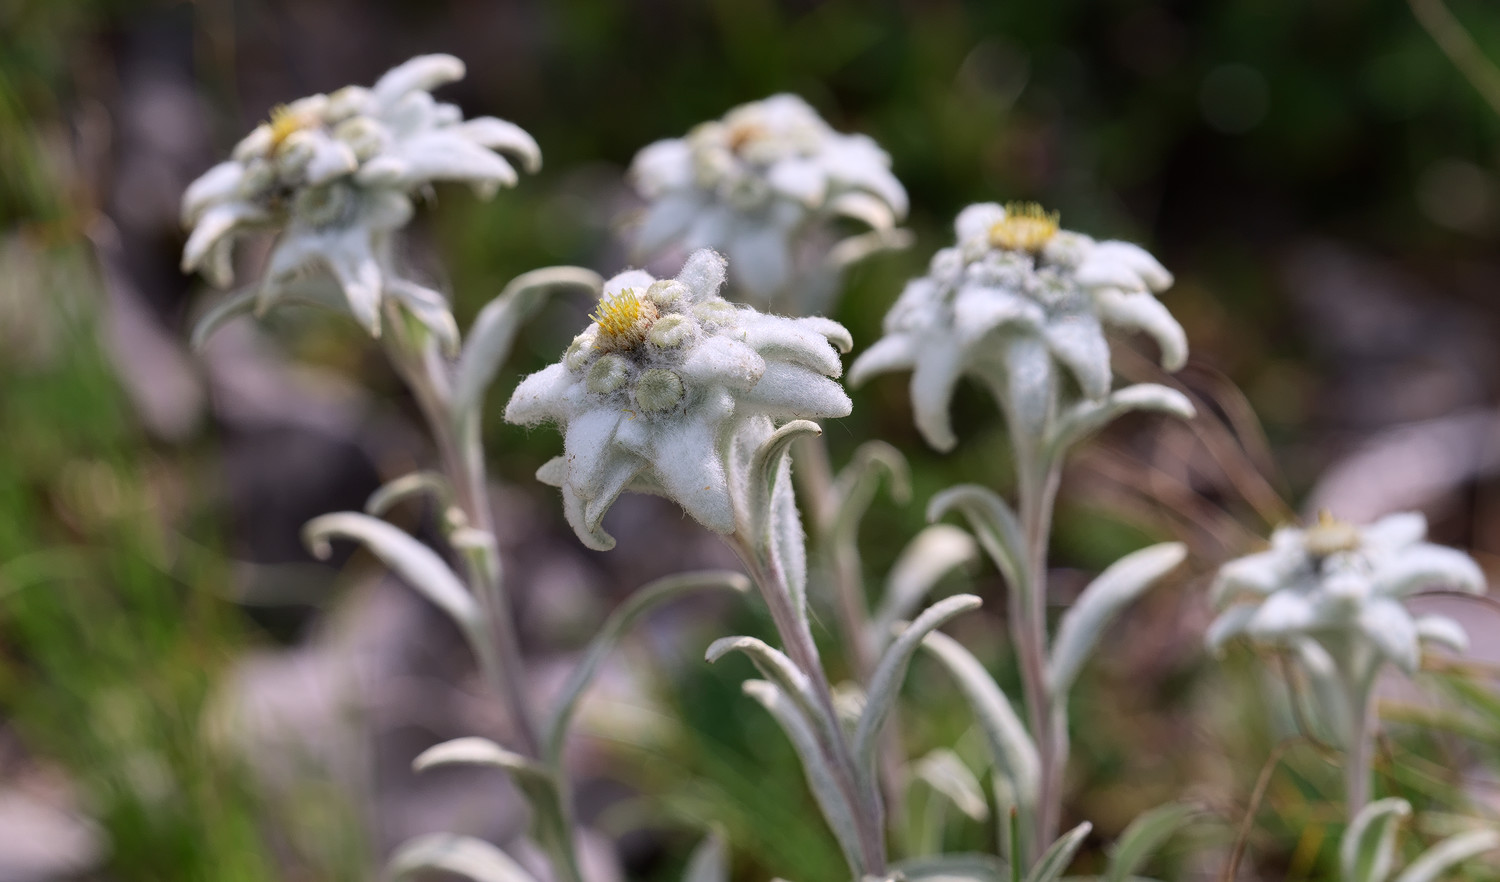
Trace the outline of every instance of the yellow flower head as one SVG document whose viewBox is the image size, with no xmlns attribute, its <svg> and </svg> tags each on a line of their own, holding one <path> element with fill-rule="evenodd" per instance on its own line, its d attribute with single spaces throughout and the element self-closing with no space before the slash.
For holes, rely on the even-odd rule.
<svg viewBox="0 0 1500 882">
<path fill-rule="evenodd" d="M 1040 251 L 1059 229 L 1059 213 L 1055 211 L 1049 212 L 1036 203 L 1008 203 L 1005 207 L 1006 217 L 990 227 L 989 234 L 990 245 L 1007 250 L 1025 251 L 1033 253 Z"/>
<path fill-rule="evenodd" d="M 315 123 L 307 114 L 294 111 L 283 103 L 273 108 L 270 114 L 269 123 L 272 135 L 272 151 L 278 149 L 286 139 L 296 132 L 310 127 Z"/>
<path fill-rule="evenodd" d="M 590 315 L 600 329 L 594 348 L 604 351 L 611 351 L 631 349 L 643 342 L 648 332 L 659 316 L 658 310 L 652 301 L 638 297 L 634 289 L 626 288 L 609 297 L 601 298 L 596 312 Z"/>
<path fill-rule="evenodd" d="M 1326 557 L 1333 554 L 1357 549 L 1361 543 L 1359 531 L 1355 526 L 1337 519 L 1327 509 L 1320 511 L 1317 523 L 1304 533 L 1304 547 L 1308 553 L 1318 557 Z"/>
</svg>

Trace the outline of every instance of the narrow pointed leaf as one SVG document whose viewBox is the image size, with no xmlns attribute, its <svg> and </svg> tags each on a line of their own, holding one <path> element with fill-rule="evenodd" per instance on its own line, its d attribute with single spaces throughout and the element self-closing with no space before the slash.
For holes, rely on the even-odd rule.
<svg viewBox="0 0 1500 882">
<path fill-rule="evenodd" d="M 532 876 L 496 846 L 476 838 L 444 833 L 421 836 L 407 842 L 398 848 L 387 865 L 386 878 L 392 882 L 417 878 L 421 874 L 435 870 L 461 875 L 477 882 L 537 882 Z"/>
<path fill-rule="evenodd" d="M 520 326 L 540 304 L 551 289 L 559 287 L 576 287 L 595 292 L 602 290 L 603 280 L 597 273 L 584 268 L 561 266 L 541 269 L 526 273 L 512 280 L 497 297 L 484 307 L 474 321 L 459 358 L 455 377 L 453 402 L 455 413 L 467 413 L 477 406 L 485 391 L 509 353 Z"/>
<path fill-rule="evenodd" d="M 400 577 L 446 613 L 468 634 L 481 623 L 481 615 L 474 598 L 459 578 L 435 551 L 400 529 L 384 521 L 360 513 L 344 512 L 325 515 L 310 521 L 303 529 L 304 543 L 317 558 L 326 559 L 331 553 L 330 538 L 344 538 L 361 542 Z"/>
<path fill-rule="evenodd" d="M 1105 630 L 1122 609 L 1168 572 L 1180 564 L 1186 556 L 1186 547 L 1180 543 L 1164 543 L 1134 552 L 1109 567 L 1087 587 L 1062 619 L 1048 665 L 1048 684 L 1053 696 L 1065 695 Z"/>
<path fill-rule="evenodd" d="M 983 605 L 979 597 L 972 595 L 957 595 L 938 602 L 927 609 L 894 641 L 881 658 L 871 678 L 866 697 L 866 704 L 855 731 L 853 742 L 854 759 L 862 774 L 873 782 L 875 772 L 876 750 L 880 730 L 894 705 L 910 662 L 925 637 L 955 617 Z"/>
<path fill-rule="evenodd" d="M 1108 866 L 1102 882 L 1127 882 L 1160 848 L 1171 836 L 1204 814 L 1199 807 L 1183 803 L 1170 803 L 1149 810 L 1133 820 L 1122 833 L 1111 850 Z"/>
<path fill-rule="evenodd" d="M 1440 882 L 1448 872 L 1463 862 L 1489 851 L 1500 849 L 1500 830 L 1475 830 L 1449 837 L 1427 849 L 1396 878 L 1395 882 Z"/>
<path fill-rule="evenodd" d="M 988 816 L 988 806 L 982 786 L 973 773 L 957 754 L 945 748 L 936 748 L 913 764 L 916 775 L 936 792 L 944 796 L 973 821 L 984 821 Z"/>
<path fill-rule="evenodd" d="M 810 789 L 845 856 L 854 877 L 863 878 L 865 871 L 861 858 L 860 843 L 856 817 L 822 751 L 813 729 L 809 727 L 793 701 L 776 685 L 767 681 L 753 680 L 743 684 L 744 691 L 767 709 L 781 726 L 799 756 Z"/>
<path fill-rule="evenodd" d="M 1040 765 L 1036 747 L 1003 692 L 976 658 L 958 642 L 938 631 L 925 636 L 922 644 L 953 676 L 969 704 L 984 735 L 997 772 L 1005 779 L 1020 808 L 1027 812 L 1035 807 L 1039 789 Z"/>
<path fill-rule="evenodd" d="M 924 880 L 937 882 L 1009 882 L 1010 870 L 1006 862 L 993 855 L 978 853 L 950 853 L 941 855 L 930 855 L 911 858 L 894 863 L 891 868 L 913 882 Z"/>
<path fill-rule="evenodd" d="M 1196 412 L 1188 398 L 1177 390 L 1157 384 L 1142 383 L 1125 387 L 1111 393 L 1102 400 L 1084 400 L 1062 413 L 1057 420 L 1048 439 L 1047 455 L 1055 460 L 1066 455 L 1067 450 L 1124 414 L 1134 411 L 1151 411 L 1164 413 L 1190 420 Z"/>
<path fill-rule="evenodd" d="M 727 854 L 724 838 L 719 832 L 710 832 L 697 846 L 690 857 L 682 878 L 684 882 L 729 882 Z"/>
<path fill-rule="evenodd" d="M 450 765 L 485 765 L 504 769 L 520 777 L 550 785 L 550 777 L 546 769 L 534 760 L 506 749 L 488 739 L 480 737 L 462 737 L 435 745 L 422 752 L 413 760 L 413 770 L 419 772 L 439 766 Z"/>
<path fill-rule="evenodd" d="M 1340 843 L 1341 879 L 1345 882 L 1385 882 L 1392 870 L 1395 857 L 1395 837 L 1401 821 L 1411 813 L 1411 805 L 1401 798 L 1387 798 L 1367 805 L 1352 820 Z"/>
<path fill-rule="evenodd" d="M 1025 878 L 1027 882 L 1056 882 L 1070 865 L 1092 828 L 1091 822 L 1084 822 L 1063 835 L 1049 847 Z"/>
<path fill-rule="evenodd" d="M 554 760 L 560 757 L 566 735 L 579 701 L 604 661 L 630 627 L 645 613 L 660 604 L 700 589 L 721 588 L 747 594 L 753 587 L 745 575 L 732 571 L 703 571 L 679 574 L 659 579 L 636 591 L 610 615 L 589 645 L 583 658 L 573 670 L 545 727 L 544 745 L 548 756 Z"/>
<path fill-rule="evenodd" d="M 1026 583 L 1024 535 L 1018 521 L 1009 505 L 993 491 L 978 485 L 968 484 L 954 487 L 935 495 L 929 503 L 927 515 L 929 521 L 936 521 L 951 511 L 957 511 L 964 516 L 980 544 L 995 563 L 1013 590 Z"/>
<path fill-rule="evenodd" d="M 389 481 L 371 495 L 365 505 L 365 514 L 377 517 L 383 516 L 402 501 L 423 494 L 430 494 L 444 511 L 453 504 L 454 496 L 452 486 L 445 475 L 438 472 L 425 470 L 411 473 Z"/>
<path fill-rule="evenodd" d="M 878 647 L 884 647 L 891 639 L 891 628 L 898 621 L 908 618 L 936 584 L 952 571 L 977 559 L 978 548 L 972 536 L 961 528 L 944 524 L 935 524 L 925 528 L 904 548 L 889 573 L 880 605 L 873 617 L 871 627 L 873 642 Z"/>
<path fill-rule="evenodd" d="M 835 481 L 834 492 L 838 501 L 835 509 L 832 533 L 837 536 L 854 536 L 857 532 L 859 524 L 874 499 L 882 474 L 886 478 L 891 499 L 901 505 L 910 499 L 911 492 L 910 468 L 905 458 L 894 446 L 882 441 L 869 441 L 857 448 L 848 464 L 839 473 Z"/>
<path fill-rule="evenodd" d="M 814 730 L 824 729 L 824 737 L 842 737 L 841 733 L 827 731 L 809 677 L 781 652 L 756 638 L 745 636 L 732 636 L 717 640 L 706 650 L 706 660 L 712 664 L 731 652 L 741 652 L 749 658 L 764 678 L 774 683 L 793 700 L 808 726 Z"/>
</svg>

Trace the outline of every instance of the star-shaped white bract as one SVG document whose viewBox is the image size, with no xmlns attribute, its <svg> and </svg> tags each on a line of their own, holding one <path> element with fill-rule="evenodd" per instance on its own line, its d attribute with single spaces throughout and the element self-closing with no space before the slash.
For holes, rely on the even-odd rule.
<svg viewBox="0 0 1500 882">
<path fill-rule="evenodd" d="M 534 139 L 514 124 L 490 117 L 465 120 L 457 106 L 436 102 L 429 90 L 464 77 L 464 64 L 450 55 L 419 56 L 387 72 L 372 88 L 350 86 L 328 95 L 316 94 L 281 107 L 237 145 L 230 159 L 212 168 L 190 185 L 183 198 L 183 222 L 192 231 L 181 259 L 184 273 L 201 269 L 216 286 L 232 284 L 232 246 L 237 237 L 255 231 L 279 232 L 257 299 L 262 310 L 283 295 L 286 283 L 310 271 L 327 271 L 340 283 L 352 315 L 373 333 L 378 333 L 381 296 L 411 296 L 430 305 L 436 292 L 414 290 L 410 282 L 393 291 L 389 283 L 390 233 L 406 225 L 412 215 L 411 193 L 438 180 L 464 181 L 485 195 L 518 181 L 517 170 L 498 150 L 518 158 L 526 171 L 536 171 L 542 159 Z"/>
<path fill-rule="evenodd" d="M 800 299 L 796 306 L 804 312 L 822 311 L 816 300 L 832 288 L 833 265 L 867 248 L 834 246 L 830 230 L 815 229 L 838 217 L 848 218 L 888 235 L 907 212 L 907 195 L 890 170 L 890 157 L 867 136 L 836 133 L 805 101 L 794 95 L 782 94 L 734 108 L 721 120 L 699 124 L 684 138 L 658 141 L 639 151 L 630 170 L 630 180 L 650 204 L 636 233 L 635 247 L 642 257 L 650 257 L 675 244 L 685 249 L 712 247 L 728 255 L 732 284 L 747 300 L 761 307 L 783 297 L 794 277 L 811 290 L 794 292 Z M 816 240 L 822 253 L 806 254 L 797 245 Z"/>
<path fill-rule="evenodd" d="M 757 439 L 771 422 L 847 416 L 852 404 L 837 381 L 843 369 L 831 339 L 847 348 L 847 331 L 829 319 L 776 317 L 725 301 L 718 293 L 725 280 L 725 260 L 706 248 L 691 255 L 676 279 L 658 280 L 640 269 L 619 274 L 605 284 L 595 322 L 574 340 L 560 362 L 523 379 L 506 407 L 506 421 L 527 425 L 556 424 L 564 432 L 564 455 L 549 462 L 537 477 L 562 488 L 566 516 L 582 541 L 591 548 L 609 550 L 615 541 L 599 527 L 603 516 L 624 489 L 654 493 L 672 498 L 697 520 L 718 533 L 732 533 L 745 515 L 739 508 L 732 449 L 738 429 L 752 423 Z"/>
<path fill-rule="evenodd" d="M 1461 651 L 1466 645 L 1465 632 L 1453 619 L 1435 615 L 1413 617 L 1402 602 L 1417 591 L 1436 589 L 1481 594 L 1486 590 L 1483 573 L 1471 557 L 1457 550 L 1425 542 L 1426 519 L 1418 512 L 1389 515 L 1368 526 L 1356 527 L 1325 516 L 1307 530 L 1284 526 L 1273 533 L 1270 549 L 1229 562 L 1221 568 L 1211 590 L 1213 603 L 1223 611 L 1207 633 L 1209 646 L 1215 648 L 1239 634 L 1268 645 L 1291 645 L 1304 637 L 1329 645 L 1365 644 L 1409 673 L 1418 668 L 1421 640 L 1431 639 Z"/>
<path fill-rule="evenodd" d="M 927 275 L 911 280 L 884 320 L 885 335 L 856 360 L 849 376 L 855 386 L 878 373 L 912 369 L 911 395 L 917 426 L 930 445 L 945 451 L 957 444 L 949 421 L 949 403 L 961 375 L 972 374 L 1008 401 L 1012 414 L 1040 428 L 1053 406 L 1062 366 L 1083 398 L 1098 399 L 1108 394 L 1113 380 L 1104 325 L 1146 332 L 1160 344 L 1162 365 L 1173 371 L 1184 365 L 1187 352 L 1185 332 L 1154 294 L 1170 286 L 1173 278 L 1150 254 L 1136 245 L 1117 241 L 1097 242 L 1085 235 L 1058 229 L 1055 217 L 1033 205 L 1008 207 L 987 203 L 968 206 L 956 219 L 957 245 L 936 252 Z"/>
</svg>

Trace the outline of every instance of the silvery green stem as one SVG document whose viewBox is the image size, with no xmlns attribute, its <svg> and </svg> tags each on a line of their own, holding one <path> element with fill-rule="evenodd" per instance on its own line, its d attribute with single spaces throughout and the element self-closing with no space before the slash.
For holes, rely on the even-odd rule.
<svg viewBox="0 0 1500 882">
<path fill-rule="evenodd" d="M 868 684 L 877 662 L 872 639 L 870 613 L 864 587 L 861 561 L 854 536 L 844 537 L 835 534 L 837 507 L 831 464 L 823 436 L 799 438 L 793 445 L 793 477 L 799 483 L 814 526 L 816 551 L 825 563 L 831 586 L 836 614 L 846 661 L 852 677 L 863 686 Z M 900 831 L 906 830 L 904 755 L 897 712 L 893 710 L 889 721 L 881 734 L 878 757 L 880 780 L 889 830 Z"/>
<path fill-rule="evenodd" d="M 396 305 L 386 304 L 386 334 L 381 338 L 391 363 L 411 391 L 429 427 L 468 526 L 486 539 L 482 548 L 465 550 L 464 559 L 468 582 L 484 612 L 484 628 L 475 642 L 481 676 L 506 706 L 521 753 L 531 759 L 542 758 L 540 731 L 521 676 L 523 666 L 509 594 L 505 589 L 488 500 L 483 449 L 477 422 L 460 423 L 451 416 L 447 401 L 446 376 L 425 350 L 411 342 Z M 573 816 L 571 792 L 563 769 L 554 767 L 555 799 L 531 799 L 544 845 L 552 855 L 555 874 L 565 882 L 583 882 L 572 833 L 576 826 Z"/>
<path fill-rule="evenodd" d="M 773 556 L 762 553 L 757 542 L 738 531 L 731 539 L 730 544 L 742 559 L 767 606 L 788 657 L 811 681 L 820 712 L 824 715 L 828 733 L 842 733 L 843 727 L 833 702 L 832 690 L 821 662 L 812 634 L 793 608 L 785 578 Z M 883 830 L 883 808 L 878 799 L 872 800 L 862 794 L 857 782 L 856 766 L 847 741 L 841 737 L 822 739 L 825 756 L 849 804 L 855 808 L 865 874 L 883 876 L 886 870 Z"/>
<path fill-rule="evenodd" d="M 1011 594 L 1011 626 L 1020 661 L 1029 725 L 1038 753 L 1041 769 L 1038 809 L 1032 836 L 1032 855 L 1041 854 L 1057 837 L 1061 811 L 1061 793 L 1067 757 L 1066 696 L 1052 696 L 1047 684 L 1046 671 L 1048 637 L 1046 617 L 1047 585 L 1047 554 L 1055 499 L 1060 479 L 1060 464 L 1043 460 L 1030 445 L 1018 440 L 1015 447 L 1020 508 L 1019 516 L 1026 544 L 1026 569 L 1030 585 L 1013 587 Z"/>
<path fill-rule="evenodd" d="M 1351 821 L 1369 802 L 1374 749 L 1375 723 L 1373 716 L 1373 695 L 1378 662 L 1364 645 L 1355 642 L 1329 647 L 1336 663 L 1347 706 L 1348 730 L 1346 734 L 1345 780 L 1346 814 Z"/>
</svg>

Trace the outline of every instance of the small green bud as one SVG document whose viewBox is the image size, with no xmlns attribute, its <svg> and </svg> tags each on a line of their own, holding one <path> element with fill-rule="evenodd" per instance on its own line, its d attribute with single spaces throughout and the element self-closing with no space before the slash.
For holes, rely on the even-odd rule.
<svg viewBox="0 0 1500 882">
<path fill-rule="evenodd" d="M 598 394 L 609 394 L 621 388 L 628 380 L 628 366 L 624 359 L 614 355 L 605 355 L 598 359 L 589 371 L 586 381 L 587 388 L 592 392 Z"/>
<path fill-rule="evenodd" d="M 669 314 L 655 322 L 647 336 L 649 343 L 662 348 L 675 348 L 683 345 L 692 339 L 694 329 L 693 324 L 688 318 L 680 314 Z"/>
<path fill-rule="evenodd" d="M 643 411 L 654 412 L 669 410 L 677 405 L 683 399 L 684 389 L 681 379 L 670 371 L 662 369 L 651 369 L 642 375 L 634 390 L 634 395 L 637 406 Z"/>
</svg>

